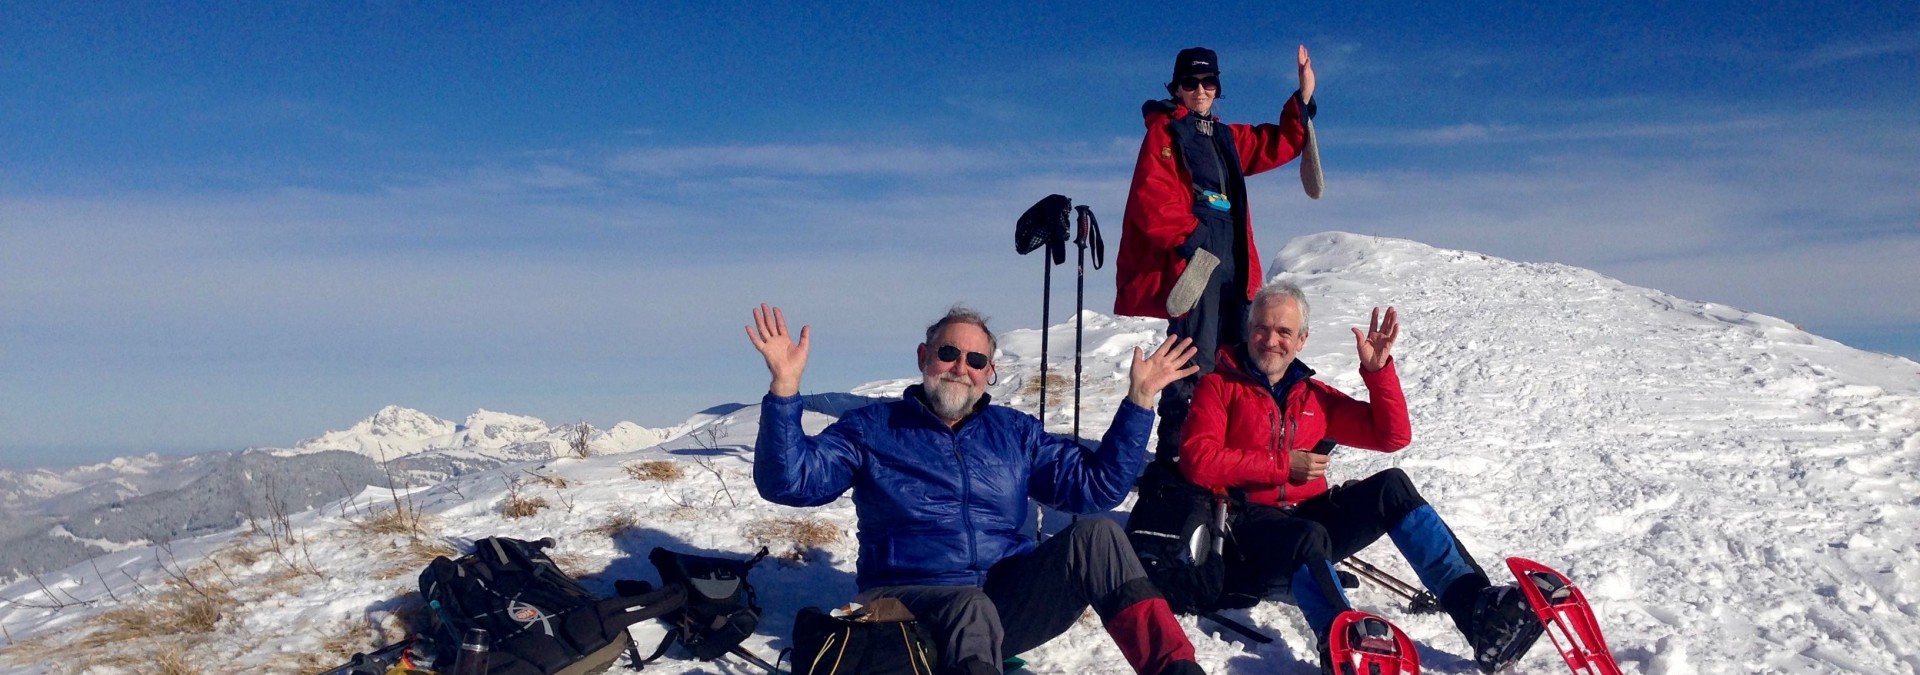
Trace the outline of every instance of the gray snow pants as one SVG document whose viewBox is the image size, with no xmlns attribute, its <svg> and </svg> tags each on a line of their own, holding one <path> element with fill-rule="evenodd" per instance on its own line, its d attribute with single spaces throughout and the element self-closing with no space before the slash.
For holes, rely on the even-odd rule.
<svg viewBox="0 0 1920 675">
<path fill-rule="evenodd" d="M 939 643 L 942 673 L 964 673 L 968 675 L 1000 675 L 1004 654 L 1021 654 L 1065 633 L 1090 605 L 1105 619 L 1135 600 L 1130 597 L 1146 576 L 1120 525 L 1104 517 L 1083 518 L 1038 546 L 1032 553 L 1003 560 L 990 569 L 985 588 L 966 586 L 890 586 L 868 589 L 857 596 L 859 603 L 882 597 L 898 598 Z"/>
</svg>

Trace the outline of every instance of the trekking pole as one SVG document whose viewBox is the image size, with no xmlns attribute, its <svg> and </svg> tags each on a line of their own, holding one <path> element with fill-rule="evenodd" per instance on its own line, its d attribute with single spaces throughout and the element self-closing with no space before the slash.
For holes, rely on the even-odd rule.
<svg viewBox="0 0 1920 675">
<path fill-rule="evenodd" d="M 1042 248 L 1046 249 L 1041 256 L 1043 267 L 1043 307 L 1042 312 L 1039 402 L 1038 417 L 1044 430 L 1046 413 L 1046 390 L 1048 365 L 1051 275 L 1051 266 L 1065 263 L 1065 243 L 1071 235 L 1069 217 L 1073 210 L 1071 200 L 1063 195 L 1053 194 L 1041 199 L 1023 213 L 1017 222 L 1015 237 L 1016 252 L 1023 255 Z M 1034 538 L 1036 542 L 1041 539 L 1044 528 L 1041 518 L 1043 509 L 1034 509 Z M 1076 439 L 1078 419 L 1076 410 Z"/>
<path fill-rule="evenodd" d="M 1099 234 L 1097 220 L 1089 207 L 1083 205 L 1075 207 L 1077 217 L 1077 231 L 1075 241 L 1078 252 L 1076 299 L 1076 312 L 1075 359 L 1074 436 L 1077 440 L 1080 436 L 1080 413 L 1081 407 L 1083 338 L 1084 326 L 1084 288 L 1087 254 L 1090 246 L 1094 249 L 1094 267 L 1099 270 L 1103 262 L 1104 247 Z"/>
<path fill-rule="evenodd" d="M 1438 600 L 1430 591 L 1414 586 L 1355 556 L 1351 556 L 1337 563 L 1358 575 L 1381 586 L 1393 594 L 1409 601 L 1408 612 L 1413 613 L 1429 613 L 1441 611 L 1442 608 Z"/>
<path fill-rule="evenodd" d="M 1043 319 L 1041 325 L 1042 338 L 1041 342 L 1042 350 L 1040 361 L 1039 418 L 1044 429 L 1046 410 L 1046 394 L 1048 363 L 1048 345 L 1050 333 L 1050 309 L 1051 265 L 1045 256 L 1043 256 Z"/>
<path fill-rule="evenodd" d="M 1016 252 L 1023 255 L 1043 247 L 1047 249 L 1043 256 L 1043 284 L 1042 351 L 1040 361 L 1040 401 L 1039 416 L 1044 428 L 1046 409 L 1047 359 L 1049 338 L 1051 267 L 1065 262 L 1065 244 L 1069 236 L 1069 215 L 1073 209 L 1070 199 L 1061 195 L 1053 194 L 1039 200 L 1018 219 L 1015 236 Z"/>
<path fill-rule="evenodd" d="M 787 675 L 787 671 L 783 671 L 774 664 L 769 663 L 748 651 L 744 647 L 736 645 L 729 650 L 729 653 L 733 654 L 752 664 L 760 667 L 766 670 L 771 675 Z"/>
</svg>

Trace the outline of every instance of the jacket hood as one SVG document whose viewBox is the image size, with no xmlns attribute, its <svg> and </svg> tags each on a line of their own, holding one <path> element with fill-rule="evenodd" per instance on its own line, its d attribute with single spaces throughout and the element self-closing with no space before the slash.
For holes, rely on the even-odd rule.
<svg viewBox="0 0 1920 675">
<path fill-rule="evenodd" d="M 1167 119 L 1180 119 L 1191 113 L 1188 109 L 1177 101 L 1170 99 L 1156 99 L 1144 102 L 1141 107 L 1141 113 L 1146 124 L 1150 127 L 1155 124 L 1156 120 Z"/>
</svg>

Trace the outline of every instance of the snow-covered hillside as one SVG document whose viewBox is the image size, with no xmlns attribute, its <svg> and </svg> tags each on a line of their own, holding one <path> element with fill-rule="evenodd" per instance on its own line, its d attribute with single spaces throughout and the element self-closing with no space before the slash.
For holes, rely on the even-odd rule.
<svg viewBox="0 0 1920 675">
<path fill-rule="evenodd" d="M 1416 432 L 1413 446 L 1390 456 L 1342 448 L 1333 456 L 1336 481 L 1395 466 L 1405 469 L 1496 579 L 1505 555 L 1525 555 L 1563 570 L 1587 589 L 1622 666 L 1631 673 L 1920 672 L 1920 376 L 1920 363 L 1848 348 L 1773 318 L 1685 300 L 1561 265 L 1516 262 L 1396 240 L 1332 233 L 1295 239 L 1270 266 L 1303 286 L 1314 300 L 1305 360 L 1334 385 L 1362 396 L 1350 332 L 1375 305 L 1397 305 L 1405 329 L 1396 353 Z M 782 556 L 752 573 L 767 615 L 749 648 L 769 657 L 782 646 L 799 607 L 838 603 L 853 595 L 853 511 L 846 499 L 817 509 L 780 508 L 757 499 L 749 474 L 760 392 L 741 392 L 745 406 L 714 408 L 661 445 L 585 459 L 548 459 L 469 474 L 402 496 L 382 490 L 289 518 L 292 537 L 242 531 L 115 553 L 0 590 L 1 668 L 146 673 L 159 663 L 188 664 L 188 671 L 301 672 L 390 638 L 419 610 L 413 579 L 427 557 L 484 536 L 556 537 L 561 563 L 604 592 L 619 578 L 656 579 L 644 556 L 653 547 L 745 555 L 764 542 Z M 1281 638 L 1268 646 L 1226 642 L 1186 619 L 1209 673 L 1313 673 L 1311 637 L 1292 607 L 1269 604 L 1233 615 Z M 1082 434 L 1097 438 L 1124 393 L 1126 354 L 1159 341 L 1165 323 L 1088 313 Z M 1464 643 L 1443 617 L 1407 615 L 1388 594 L 1362 587 L 1352 599 L 1395 620 L 1419 642 L 1428 672 L 1472 673 Z M 1033 673 L 1124 673 L 1123 660 L 1095 622 L 1084 621 L 1065 637 L 1027 655 Z M 1040 332 L 1004 326 L 995 401 L 1034 410 Z M 808 426 L 815 431 L 864 398 L 896 395 L 908 379 L 809 398 Z M 1055 382 L 1071 383 L 1071 321 L 1050 328 Z M 1071 429 L 1071 388 L 1050 386 L 1046 421 L 1057 432 Z M 751 665 L 668 660 L 648 670 L 755 673 Z M 1566 672 L 1550 647 L 1537 646 L 1516 672 Z M 424 512 L 417 529 L 384 527 L 396 501 Z M 1387 542 L 1361 555 L 1412 578 Z M 524 518 L 502 512 L 544 500 Z M 174 618 L 162 629 L 141 621 L 151 615 Z M 832 317 L 795 317 L 822 326 Z"/>
</svg>

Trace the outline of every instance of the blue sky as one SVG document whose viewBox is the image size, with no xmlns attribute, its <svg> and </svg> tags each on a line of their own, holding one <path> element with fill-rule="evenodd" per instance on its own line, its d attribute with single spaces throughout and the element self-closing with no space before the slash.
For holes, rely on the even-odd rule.
<svg viewBox="0 0 1920 675">
<path fill-rule="evenodd" d="M 1012 252 L 1011 223 L 1030 202 L 1055 191 L 1095 208 L 1115 242 L 1145 99 L 1158 97 L 1178 48 L 1203 44 L 1221 52 L 1227 120 L 1271 120 L 1294 88 L 1293 47 L 1308 44 L 1317 66 L 1328 196 L 1307 201 L 1289 168 L 1250 181 L 1257 237 L 1268 256 L 1293 236 L 1330 229 L 1393 236 L 1524 260 L 1570 263 L 1682 296 L 1773 314 L 1854 346 L 1920 357 L 1920 114 L 1920 13 L 1912 3 L 1513 3 L 1384 5 L 1343 3 L 971 3 L 963 7 L 886 2 L 767 8 L 758 3 L 617 3 L 548 7 L 443 3 L 0 3 L 0 453 L 0 462 L 57 464 L 121 453 L 288 445 L 397 403 L 456 420 L 481 407 L 565 422 L 671 424 L 708 405 L 756 399 L 767 377 L 741 332 L 753 302 L 774 301 L 817 330 L 806 390 L 826 392 L 911 373 L 912 346 L 925 323 L 957 300 L 980 307 L 1004 330 L 1039 324 L 1039 262 Z M 1087 307 L 1111 309 L 1112 268 L 1090 272 Z M 1071 266 L 1056 270 L 1055 321 L 1072 307 Z"/>
</svg>

